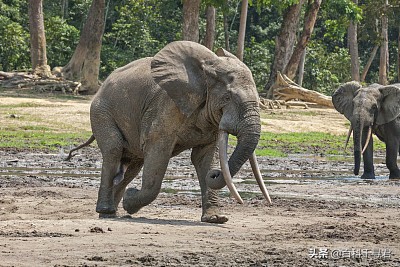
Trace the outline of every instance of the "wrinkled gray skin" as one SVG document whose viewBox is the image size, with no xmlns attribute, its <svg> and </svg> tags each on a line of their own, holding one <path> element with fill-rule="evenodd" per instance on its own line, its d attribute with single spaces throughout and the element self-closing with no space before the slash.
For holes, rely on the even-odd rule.
<svg viewBox="0 0 400 267">
<path fill-rule="evenodd" d="M 102 217 L 111 217 L 115 215 L 118 204 L 123 197 L 123 207 L 130 214 L 135 213 L 141 208 L 151 203 L 159 194 L 163 178 L 170 158 L 187 149 L 192 148 L 191 159 L 195 167 L 200 184 L 202 199 L 202 222 L 221 223 L 228 221 L 227 217 L 219 214 L 216 190 L 225 185 L 220 170 L 212 169 L 218 131 L 223 130 L 238 137 L 238 144 L 229 160 L 229 169 L 233 176 L 253 152 L 258 142 L 261 130 L 258 103 L 258 96 L 251 72 L 243 63 L 230 53 L 219 49 L 220 57 L 203 46 L 192 42 L 182 41 L 169 44 L 153 57 L 140 59 L 114 71 L 106 80 L 94 98 L 91 106 L 90 115 L 93 134 L 102 153 L 103 161 L 100 186 L 96 210 Z M 138 174 L 143 166 L 142 189 L 131 188 L 125 191 L 126 186 Z M 217 184 L 211 189 L 207 179 Z"/>
<path fill-rule="evenodd" d="M 358 82 L 348 82 L 339 87 L 333 95 L 332 100 L 335 108 L 347 118 L 351 122 L 351 126 L 353 130 L 354 152 L 354 160 L 355 164 L 354 171 L 355 176 L 359 173 L 362 149 L 366 143 L 368 132 L 368 127 L 372 125 L 372 132 L 381 140 L 386 143 L 386 165 L 390 172 L 389 178 L 400 178 L 400 171 L 397 165 L 397 156 L 399 152 L 400 136 L 400 84 L 396 84 L 385 86 L 374 84 L 363 88 Z M 366 179 L 374 179 L 375 177 L 373 162 L 373 139 L 371 138 L 363 155 L 364 167 L 364 172 L 361 178 Z"/>
</svg>

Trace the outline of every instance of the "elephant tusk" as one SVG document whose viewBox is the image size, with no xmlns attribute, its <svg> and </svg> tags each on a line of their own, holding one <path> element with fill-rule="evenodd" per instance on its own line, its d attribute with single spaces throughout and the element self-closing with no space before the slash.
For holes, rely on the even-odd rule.
<svg viewBox="0 0 400 267">
<path fill-rule="evenodd" d="M 256 152 L 253 152 L 249 160 L 250 160 L 250 164 L 257 182 L 265 198 L 271 206 L 272 202 L 271 199 L 266 188 L 258 165 L 257 160 L 255 153 Z"/>
<path fill-rule="evenodd" d="M 372 128 L 373 127 L 369 126 L 368 134 L 367 135 L 367 139 L 363 149 L 362 150 L 361 154 L 363 154 L 365 151 L 369 143 L 372 133 Z"/>
<path fill-rule="evenodd" d="M 233 196 L 240 204 L 244 203 L 237 190 L 234 184 L 233 183 L 231 175 L 229 169 L 227 152 L 228 138 L 228 133 L 224 131 L 220 131 L 219 134 L 219 153 L 221 169 L 227 186 L 229 190 Z"/>
<path fill-rule="evenodd" d="M 347 148 L 347 147 L 351 134 L 353 130 L 352 126 L 350 124 L 350 126 L 347 136 L 345 145 L 344 150 L 345 152 Z"/>
</svg>

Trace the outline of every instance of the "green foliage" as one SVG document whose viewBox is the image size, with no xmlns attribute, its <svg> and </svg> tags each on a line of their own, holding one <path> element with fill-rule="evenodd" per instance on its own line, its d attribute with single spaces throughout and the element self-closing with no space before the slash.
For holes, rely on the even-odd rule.
<svg viewBox="0 0 400 267">
<path fill-rule="evenodd" d="M 351 80 L 350 71 L 350 57 L 346 48 L 336 47 L 333 51 L 329 51 L 326 46 L 316 41 L 312 41 L 308 47 L 305 68 L 304 82 L 303 87 L 329 95 L 331 95 L 341 83 Z"/>
<path fill-rule="evenodd" d="M 261 43 L 257 43 L 254 37 L 252 37 L 249 45 L 245 47 L 244 61 L 249 67 L 253 74 L 254 79 L 258 89 L 260 91 L 262 90 L 269 76 L 270 68 L 271 63 L 273 59 L 273 54 L 270 53 L 271 50 L 267 48 L 273 47 L 274 43 L 273 41 L 265 41 Z"/>
<path fill-rule="evenodd" d="M 30 64 L 29 43 L 29 33 L 19 24 L 10 20 L 9 18 L 0 15 L 0 69 L 6 71 L 10 71 L 18 69 L 25 69 L 29 68 Z"/>
<path fill-rule="evenodd" d="M 381 41 L 379 32 L 380 26 L 375 23 L 380 20 L 383 10 L 383 1 L 366 0 L 360 1 L 359 7 L 351 0 L 324 0 L 319 11 L 311 42 L 307 48 L 307 53 L 303 86 L 329 95 L 339 84 L 350 80 L 350 63 L 347 48 L 347 28 L 351 20 L 358 22 L 360 63 L 362 69 L 368 59 L 372 48 Z M 182 23 L 182 1 L 132 0 L 106 0 L 106 22 L 101 57 L 100 75 L 103 80 L 113 70 L 139 58 L 152 56 L 167 43 L 181 39 Z M 245 43 L 244 61 L 252 71 L 258 90 L 262 89 L 267 81 L 275 52 L 275 38 L 279 33 L 283 15 L 287 7 L 297 4 L 300 0 L 250 0 L 249 4 Z M 92 0 L 68 0 L 68 7 L 62 7 L 63 1 L 43 1 L 47 47 L 48 62 L 52 67 L 65 65 L 72 55 L 78 41 L 80 32 L 85 22 Z M 18 69 L 26 69 L 30 66 L 27 0 L 0 0 L 0 69 L 6 71 Z M 230 39 L 230 51 L 235 54 L 241 7 L 241 1 L 225 0 L 204 0 L 201 5 L 200 20 L 200 41 L 204 41 L 205 29 L 205 7 L 210 4 L 217 8 L 215 47 L 225 47 L 223 20 L 223 12 L 227 14 Z M 397 82 L 397 63 L 392 59 L 397 58 L 397 43 L 399 19 L 397 1 L 390 1 L 392 7 L 388 10 L 389 20 L 389 51 L 390 55 L 389 76 L 390 82 Z M 378 80 L 379 61 L 377 57 L 371 66 L 366 80 L 369 84 Z M 304 16 L 309 1 L 305 1 L 302 12 Z"/>
<path fill-rule="evenodd" d="M 27 24 L 27 15 L 22 12 L 26 10 L 26 1 L 19 0 L 17 1 L 6 1 L 0 0 L 0 70 L 9 71 L 17 69 L 24 69 L 28 68 L 30 64 L 29 43 L 29 31 L 23 26 Z"/>
<path fill-rule="evenodd" d="M 53 67 L 58 66 L 63 66 L 67 64 L 71 57 L 78 42 L 79 38 L 79 31 L 74 26 L 70 25 L 64 20 L 57 16 L 51 17 L 45 20 L 46 37 L 47 47 L 47 53 L 48 61 L 49 65 Z"/>
<path fill-rule="evenodd" d="M 149 0 L 142 0 L 138 1 L 130 0 L 123 5 L 115 7 L 118 13 L 118 17 L 112 25 L 112 30 L 104 34 L 104 42 L 102 58 L 106 58 L 105 65 L 102 66 L 101 73 L 106 76 L 117 67 L 122 66 L 136 59 L 144 57 L 152 56 L 168 43 L 180 39 L 181 29 L 180 22 L 182 18 L 180 3 L 176 2 Z"/>
</svg>

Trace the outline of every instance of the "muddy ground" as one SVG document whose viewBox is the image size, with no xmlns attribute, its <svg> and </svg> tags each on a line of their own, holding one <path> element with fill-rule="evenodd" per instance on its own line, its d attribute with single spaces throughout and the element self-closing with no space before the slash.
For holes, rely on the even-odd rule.
<svg viewBox="0 0 400 267">
<path fill-rule="evenodd" d="M 0 266 L 383 266 L 400 266 L 400 181 L 387 179 L 388 172 L 381 155 L 377 158 L 376 171 L 379 178 L 370 182 L 362 180 L 352 174 L 352 158 L 344 157 L 336 161 L 320 155 L 291 155 L 286 158 L 260 158 L 259 163 L 273 202 L 269 207 L 261 197 L 247 164 L 235 179 L 238 190 L 245 200 L 245 205 L 236 204 L 224 188 L 221 192 L 221 209 L 230 218 L 227 223 L 220 225 L 200 223 L 201 212 L 199 186 L 187 151 L 172 159 L 159 197 L 152 204 L 129 217 L 121 207 L 117 219 L 98 219 L 95 209 L 101 162 L 100 151 L 94 146 L 82 150 L 69 162 L 63 161 L 67 147 L 55 152 L 12 149 L 0 149 Z M 264 121 L 263 129 L 276 132 L 317 130 L 343 134 L 346 130 L 344 118 L 332 110 L 319 110 L 312 116 L 300 116 L 295 110 L 285 111 L 270 111 L 275 114 Z M 55 124 L 61 113 L 69 115 L 61 121 L 83 130 L 89 129 L 88 114 L 89 100 L 56 100 L 7 97 L 0 97 L 0 104 L 30 102 L 42 104 L 16 110 L 20 114 L 35 113 L 46 114 L 44 121 Z M 1 113 L 0 126 L 16 122 L 8 120 L 8 114 Z M 135 179 L 131 186 L 139 186 L 141 179 Z"/>
</svg>

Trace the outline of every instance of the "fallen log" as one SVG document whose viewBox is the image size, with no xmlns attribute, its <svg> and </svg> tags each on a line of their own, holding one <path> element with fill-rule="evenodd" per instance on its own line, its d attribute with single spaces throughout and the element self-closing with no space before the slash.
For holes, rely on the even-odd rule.
<svg viewBox="0 0 400 267">
<path fill-rule="evenodd" d="M 276 100 L 282 100 L 286 101 L 295 100 L 300 100 L 317 104 L 326 107 L 333 108 L 332 100 L 330 96 L 327 96 L 318 92 L 306 89 L 302 87 L 290 80 L 287 76 L 282 74 L 278 71 L 276 82 L 271 88 L 273 91 L 273 98 Z"/>
</svg>

